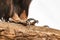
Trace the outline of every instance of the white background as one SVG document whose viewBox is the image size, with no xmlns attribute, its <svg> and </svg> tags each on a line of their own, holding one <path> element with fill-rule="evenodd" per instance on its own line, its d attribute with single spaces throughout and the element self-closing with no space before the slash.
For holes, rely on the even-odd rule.
<svg viewBox="0 0 60 40">
<path fill-rule="evenodd" d="M 47 25 L 51 27 L 49 28 L 53 28 L 58 29 L 60 30 L 60 0 L 32 0 L 31 5 L 30 3 L 29 16 L 28 18 L 34 18 L 40 21 L 39 22 L 38 24 L 35 24 L 39 26 Z"/>
</svg>

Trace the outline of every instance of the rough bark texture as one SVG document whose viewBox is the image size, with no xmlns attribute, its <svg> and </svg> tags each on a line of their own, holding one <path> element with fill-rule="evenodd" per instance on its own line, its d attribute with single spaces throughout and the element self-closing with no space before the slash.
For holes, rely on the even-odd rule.
<svg viewBox="0 0 60 40">
<path fill-rule="evenodd" d="M 1 22 L 0 23 L 0 40 L 60 40 L 60 30 L 58 30 L 46 27 L 34 26 L 32 25 L 28 26 L 24 26 L 20 24 L 13 23 Z"/>
</svg>

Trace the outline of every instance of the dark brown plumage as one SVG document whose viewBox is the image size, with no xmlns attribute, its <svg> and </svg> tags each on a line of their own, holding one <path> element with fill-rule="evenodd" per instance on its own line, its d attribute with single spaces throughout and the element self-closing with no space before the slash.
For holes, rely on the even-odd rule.
<svg viewBox="0 0 60 40">
<path fill-rule="evenodd" d="M 8 19 L 11 18 L 15 20 L 18 19 L 18 18 L 22 20 L 26 20 L 28 16 L 29 4 L 30 6 L 31 0 L 0 0 L 0 19 L 2 19 L 3 18 L 6 22 L 10 20 Z"/>
</svg>

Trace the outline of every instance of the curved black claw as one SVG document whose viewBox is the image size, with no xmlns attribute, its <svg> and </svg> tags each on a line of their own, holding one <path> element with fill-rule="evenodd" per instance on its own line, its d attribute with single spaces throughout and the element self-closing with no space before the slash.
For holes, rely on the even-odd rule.
<svg viewBox="0 0 60 40">
<path fill-rule="evenodd" d="M 27 25 L 35 25 L 35 23 L 38 23 L 38 20 L 35 20 L 34 18 L 30 18 L 26 21 Z"/>
<path fill-rule="evenodd" d="M 45 27 L 49 28 L 49 26 L 47 25 L 42 26 Z"/>
</svg>

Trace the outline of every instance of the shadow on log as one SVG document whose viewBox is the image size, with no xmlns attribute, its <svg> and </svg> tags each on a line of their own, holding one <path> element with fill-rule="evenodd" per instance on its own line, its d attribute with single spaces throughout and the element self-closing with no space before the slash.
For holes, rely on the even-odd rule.
<svg viewBox="0 0 60 40">
<path fill-rule="evenodd" d="M 29 25 L 31 26 L 24 26 L 20 24 L 13 23 L 1 22 L 0 23 L 0 40 L 60 40 L 60 30 L 53 29 L 48 27 L 44 27 Z"/>
</svg>

